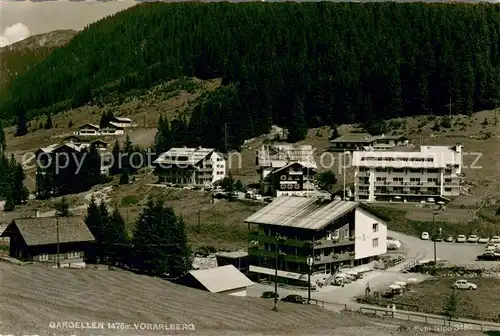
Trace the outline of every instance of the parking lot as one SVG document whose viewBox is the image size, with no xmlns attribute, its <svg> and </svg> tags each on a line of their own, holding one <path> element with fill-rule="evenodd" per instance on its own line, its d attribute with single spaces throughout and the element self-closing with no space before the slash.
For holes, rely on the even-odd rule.
<svg viewBox="0 0 500 336">
<path fill-rule="evenodd" d="M 366 273 L 364 277 L 351 283 L 347 284 L 343 287 L 331 286 L 311 293 L 311 298 L 336 303 L 347 303 L 351 301 L 356 297 L 364 294 L 366 288 L 369 284 L 371 291 L 382 291 L 395 281 L 405 281 L 410 278 L 416 278 L 421 282 L 429 277 L 421 274 L 403 273 L 400 270 L 404 263 L 387 270 L 376 270 Z M 485 252 L 486 244 L 476 244 L 448 242 L 436 242 L 436 255 L 438 259 L 447 261 L 455 264 L 474 263 L 477 256 Z M 434 258 L 434 242 L 414 237 L 391 231 L 387 235 L 402 242 L 402 247 L 398 252 L 406 258 L 405 263 L 421 260 L 428 260 Z M 248 288 L 247 296 L 258 297 L 265 291 L 275 291 L 272 285 L 255 284 L 254 286 Z M 278 290 L 280 297 L 284 297 L 290 294 L 297 294 L 307 297 L 307 291 L 298 291 L 287 288 L 279 287 Z"/>
</svg>

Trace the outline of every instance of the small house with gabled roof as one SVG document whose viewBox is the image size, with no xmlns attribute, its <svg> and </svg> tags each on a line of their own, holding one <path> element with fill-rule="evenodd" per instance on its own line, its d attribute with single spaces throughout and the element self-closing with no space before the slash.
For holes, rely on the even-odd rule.
<svg viewBox="0 0 500 336">
<path fill-rule="evenodd" d="M 90 246 L 96 240 L 81 217 L 33 217 L 15 219 L 10 223 L 0 236 L 9 238 L 10 244 L 10 256 L 23 261 L 28 261 L 41 263 L 52 266 L 56 266 L 58 260 L 61 267 L 85 267 L 84 257 Z M 56 257 L 59 251 L 59 258 Z"/>
</svg>

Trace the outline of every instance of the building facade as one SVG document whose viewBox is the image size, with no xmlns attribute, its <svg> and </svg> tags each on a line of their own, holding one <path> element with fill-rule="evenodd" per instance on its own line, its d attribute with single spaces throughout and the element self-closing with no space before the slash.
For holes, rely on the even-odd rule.
<svg viewBox="0 0 500 336">
<path fill-rule="evenodd" d="M 384 202 L 419 202 L 428 199 L 447 201 L 451 197 L 459 196 L 462 182 L 463 150 L 461 145 L 451 146 L 423 146 L 412 151 L 384 151 L 380 152 L 370 151 L 359 151 L 353 153 L 352 163 L 355 169 L 354 183 L 355 187 L 355 200 L 369 202 L 379 201 Z"/>
<path fill-rule="evenodd" d="M 124 128 L 118 124 L 117 124 L 113 122 L 110 122 L 107 124 L 99 130 L 100 135 L 104 136 L 109 135 L 107 136 L 123 135 L 124 133 Z"/>
<path fill-rule="evenodd" d="M 88 229 L 82 218 L 76 217 L 57 218 L 53 217 L 36 217 L 32 218 L 15 219 L 10 223 L 2 234 L 2 237 L 8 237 L 10 242 L 9 255 L 14 258 L 24 261 L 29 261 L 43 264 L 49 266 L 57 266 L 58 262 L 60 267 L 85 267 L 84 257 L 86 252 L 90 248 L 95 239 Z"/>
<path fill-rule="evenodd" d="M 214 149 L 198 147 L 199 148 L 172 148 L 167 152 L 163 153 L 154 161 L 155 169 L 155 173 L 163 183 L 176 185 L 189 186 L 196 186 L 211 187 L 215 183 L 226 177 L 226 161 L 223 154 Z"/>
<path fill-rule="evenodd" d="M 308 256 L 313 257 L 314 263 L 311 269 L 312 274 L 333 274 L 338 271 L 340 267 L 361 265 L 370 262 L 376 257 L 387 252 L 387 226 L 383 219 L 379 218 L 370 208 L 358 202 L 295 197 L 280 197 L 245 220 L 249 229 L 249 272 L 256 276 L 257 280 L 274 279 L 276 261 L 278 257 L 278 275 L 279 281 L 295 285 L 306 285 L 309 268 L 307 261 Z M 275 238 L 278 235 L 286 238 L 277 244 Z"/>
<path fill-rule="evenodd" d="M 79 127 L 78 131 L 75 132 L 75 135 L 80 136 L 96 136 L 100 135 L 100 130 L 99 125 L 91 124 L 86 124 Z"/>
<path fill-rule="evenodd" d="M 260 176 L 261 194 L 275 196 L 307 196 L 313 194 L 316 190 L 314 182 L 317 166 L 314 157 L 314 149 L 309 145 L 276 144 L 274 145 L 264 145 L 256 152 L 256 162 Z"/>
<path fill-rule="evenodd" d="M 111 121 L 112 122 L 119 127 L 124 128 L 131 127 L 132 121 L 130 118 L 120 117 L 113 117 Z"/>
<path fill-rule="evenodd" d="M 347 134 L 330 141 L 330 150 L 342 152 L 347 151 L 356 151 L 369 150 L 367 151 L 376 150 L 389 150 L 397 147 L 406 146 L 410 143 L 407 138 L 403 136 L 395 136 L 385 135 L 373 136 L 367 133 L 350 133 L 352 134 Z"/>
</svg>

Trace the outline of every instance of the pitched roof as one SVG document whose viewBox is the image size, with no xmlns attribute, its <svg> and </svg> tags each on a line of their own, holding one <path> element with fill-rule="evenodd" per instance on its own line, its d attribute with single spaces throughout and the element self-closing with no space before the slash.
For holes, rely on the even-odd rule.
<svg viewBox="0 0 500 336">
<path fill-rule="evenodd" d="M 41 148 L 36 152 L 38 153 L 42 152 L 48 154 L 53 152 L 64 148 L 73 150 L 79 152 L 83 149 L 79 146 L 69 142 L 67 143 L 60 144 L 60 143 L 53 144 L 47 147 Z"/>
<path fill-rule="evenodd" d="M 172 148 L 168 151 L 160 155 L 154 162 L 155 164 L 178 165 L 181 167 L 184 165 L 189 165 L 193 166 L 199 163 L 203 159 L 215 151 L 215 149 L 211 148 L 204 148 L 200 147 L 196 148 L 187 148 L 184 147 L 180 148 Z"/>
<path fill-rule="evenodd" d="M 232 252 L 220 252 L 216 253 L 216 257 L 218 256 L 222 257 L 238 259 L 236 258 L 243 258 L 248 256 L 248 253 L 244 251 L 234 251 Z"/>
<path fill-rule="evenodd" d="M 102 128 L 112 128 L 120 129 L 124 128 L 120 125 L 114 122 L 108 122 L 108 124 L 104 127 Z"/>
<path fill-rule="evenodd" d="M 406 137 L 399 135 L 387 135 L 383 134 L 374 136 L 368 133 L 347 133 L 332 140 L 329 142 L 336 143 L 341 143 L 352 142 L 357 143 L 361 142 L 366 143 L 371 143 L 378 140 L 395 140 L 406 139 Z"/>
<path fill-rule="evenodd" d="M 121 122 L 130 123 L 132 120 L 130 118 L 122 117 L 113 117 L 113 121 L 114 120 Z"/>
<path fill-rule="evenodd" d="M 311 168 L 316 168 L 317 166 L 314 157 L 314 150 L 311 145 L 281 144 L 275 144 L 271 145 L 263 145 L 257 154 L 258 164 L 261 167 L 267 167 L 280 168 L 294 162 L 298 162 Z"/>
<path fill-rule="evenodd" d="M 28 246 L 33 246 L 53 244 L 57 243 L 57 221 L 59 225 L 59 243 L 82 242 L 87 242 L 95 240 L 84 221 L 81 217 L 31 217 L 33 218 L 14 219 L 2 236 L 8 237 L 11 231 L 9 227 L 16 226 Z"/>
<path fill-rule="evenodd" d="M 69 142 L 71 140 L 76 140 L 78 142 L 89 142 L 89 140 L 87 139 L 83 139 L 74 135 L 70 135 L 70 136 L 64 138 L 63 141 Z"/>
<path fill-rule="evenodd" d="M 213 293 L 217 293 L 253 285 L 253 282 L 232 265 L 224 265 L 226 266 L 199 270 L 193 270 L 188 273 L 197 280 L 209 291 Z"/>
<path fill-rule="evenodd" d="M 100 128 L 99 125 L 91 124 L 92 123 L 88 123 L 86 124 L 85 124 L 79 127 L 80 129 L 84 128 L 88 126 L 90 126 L 90 127 L 98 130 Z"/>
<path fill-rule="evenodd" d="M 369 208 L 363 205 L 359 202 L 338 200 L 333 201 L 316 198 L 294 197 L 280 197 L 252 215 L 245 220 L 245 223 L 264 224 L 315 230 L 319 230 L 348 212 L 360 206 L 369 211 Z"/>
</svg>

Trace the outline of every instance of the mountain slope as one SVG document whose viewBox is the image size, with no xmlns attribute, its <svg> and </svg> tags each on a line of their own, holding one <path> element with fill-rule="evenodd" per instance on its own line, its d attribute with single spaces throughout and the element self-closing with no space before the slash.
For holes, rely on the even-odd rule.
<svg viewBox="0 0 500 336">
<path fill-rule="evenodd" d="M 0 92 L 7 87 L 10 82 L 18 75 L 20 75 L 27 71 L 40 62 L 56 48 L 63 46 L 73 37 L 77 34 L 77 31 L 71 30 L 56 30 L 48 33 L 30 36 L 24 40 L 2 48 L 0 48 Z"/>
<path fill-rule="evenodd" d="M 224 148 L 224 133 L 226 128 L 229 147 L 237 147 L 245 140 L 268 131 L 272 123 L 287 127 L 294 142 L 304 137 L 308 126 L 375 121 L 400 116 L 448 113 L 448 105 L 451 99 L 453 114 L 467 114 L 489 108 L 500 99 L 500 8 L 487 4 L 459 4 L 337 3 L 314 3 L 149 3 L 136 6 L 91 25 L 63 48 L 53 53 L 43 62 L 15 80 L 7 95 L 1 100 L 2 116 L 11 118 L 22 112 L 28 118 L 88 104 L 98 104 L 110 94 L 126 92 L 184 76 L 203 79 L 222 78 L 223 86 L 211 94 L 207 102 L 195 109 L 185 132 L 200 145 Z"/>
</svg>

